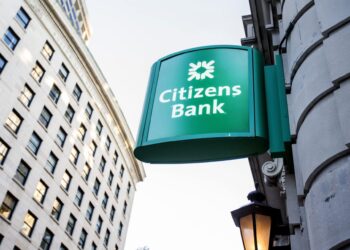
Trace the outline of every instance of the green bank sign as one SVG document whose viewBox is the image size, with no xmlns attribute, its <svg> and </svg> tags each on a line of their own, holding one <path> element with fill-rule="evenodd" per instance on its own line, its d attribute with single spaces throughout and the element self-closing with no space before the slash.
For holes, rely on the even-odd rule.
<svg viewBox="0 0 350 250">
<path fill-rule="evenodd" d="M 192 49 L 176 53 L 163 58 L 156 62 L 152 68 L 147 95 L 136 148 L 134 152 L 136 157 L 142 161 L 154 163 L 182 163 L 210 161 L 239 158 L 264 152 L 267 148 L 264 93 L 263 80 L 263 64 L 261 54 L 252 48 L 236 46 L 212 46 Z"/>
</svg>

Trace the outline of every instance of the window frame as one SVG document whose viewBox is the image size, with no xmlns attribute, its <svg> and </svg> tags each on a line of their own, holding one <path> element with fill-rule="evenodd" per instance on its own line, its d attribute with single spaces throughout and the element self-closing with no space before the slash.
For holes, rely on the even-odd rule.
<svg viewBox="0 0 350 250">
<path fill-rule="evenodd" d="M 31 72 L 31 76 L 32 76 L 34 80 L 40 83 L 42 80 L 46 72 L 46 71 L 39 61 L 36 61 L 35 65 L 32 70 Z M 40 71 L 38 72 L 37 70 L 39 67 Z"/>
<path fill-rule="evenodd" d="M 49 188 L 47 184 L 46 184 L 41 178 L 37 184 L 36 188 L 33 195 L 34 200 L 35 200 L 41 204 L 45 203 L 44 202 Z M 45 188 L 43 194 L 42 191 L 39 186 L 39 185 L 40 185 Z"/>
<path fill-rule="evenodd" d="M 26 82 L 22 90 L 21 91 L 21 95 L 18 97 L 22 104 L 27 107 L 29 108 L 35 96 L 35 92 L 30 87 Z M 25 94 L 29 93 L 32 95 L 29 97 Z"/>
<path fill-rule="evenodd" d="M 6 127 L 10 129 L 14 134 L 17 134 L 23 122 L 23 117 L 19 114 L 17 110 L 13 109 L 12 110 L 8 116 L 5 122 Z M 16 121 L 15 120 L 14 122 L 11 115 L 13 114 L 15 117 L 19 122 L 17 125 Z"/>
<path fill-rule="evenodd" d="M 77 84 L 79 83 L 76 83 L 73 90 L 72 95 L 74 99 L 78 102 L 79 102 L 83 92 L 79 85 Z"/>
<path fill-rule="evenodd" d="M 54 174 L 56 168 L 59 160 L 57 156 L 51 151 L 50 152 L 50 153 L 48 157 L 45 165 L 47 170 L 52 174 Z M 53 159 L 54 160 L 53 165 L 51 159 Z"/>
<path fill-rule="evenodd" d="M 70 73 L 70 71 L 69 71 L 67 66 L 62 62 L 61 65 L 60 69 L 59 67 L 58 75 L 59 75 L 61 80 L 64 82 L 66 82 Z"/>
<path fill-rule="evenodd" d="M 20 38 L 17 34 L 12 28 L 13 27 L 8 27 L 8 28 L 5 32 L 3 38 L 4 43 L 8 46 L 7 47 L 13 51 L 14 51 L 18 44 L 20 40 Z"/>
<path fill-rule="evenodd" d="M 6 58 L 0 53 L 0 74 L 2 73 L 8 62 Z"/>
<path fill-rule="evenodd" d="M 60 98 L 62 92 L 61 91 L 55 83 L 54 82 L 50 90 L 49 94 L 49 98 L 56 104 L 57 104 Z"/>
<path fill-rule="evenodd" d="M 63 174 L 60 184 L 61 187 L 66 191 L 68 191 L 71 183 L 72 177 L 72 176 L 67 169 L 66 169 L 64 173 Z M 65 178 L 63 177 L 68 176 L 69 178 L 67 182 Z M 66 184 L 62 185 L 62 182 Z"/>
<path fill-rule="evenodd" d="M 52 206 L 51 215 L 55 220 L 59 221 L 64 205 L 64 204 L 57 196 Z M 55 206 L 55 204 L 57 204 L 60 206 Z"/>
<path fill-rule="evenodd" d="M 18 201 L 17 197 L 16 197 L 10 192 L 8 190 L 1 204 L 0 209 L 0 216 L 1 216 L 6 219 L 10 221 L 12 218 L 14 212 L 18 203 Z M 4 207 L 9 210 L 9 212 L 7 216 L 4 216 L 3 213 Z M 5 202 L 8 197 L 10 199 L 12 204 L 10 205 L 5 203 Z"/>
<path fill-rule="evenodd" d="M 67 121 L 71 124 L 73 120 L 75 114 L 75 110 L 73 108 L 69 103 L 68 105 L 64 115 Z"/>
<path fill-rule="evenodd" d="M 68 134 L 67 133 L 62 127 L 60 127 L 56 136 L 57 141 L 56 139 L 58 145 L 62 148 L 63 148 Z M 63 140 L 62 137 L 59 135 L 63 135 L 64 136 Z"/>
<path fill-rule="evenodd" d="M 41 248 L 39 249 L 45 250 L 49 250 L 51 246 L 54 236 L 53 232 L 50 229 L 46 228 L 43 236 L 39 247 Z M 49 236 L 49 240 L 48 242 L 46 236 Z"/>
<path fill-rule="evenodd" d="M 28 142 L 27 147 L 31 153 L 34 153 L 32 154 L 37 155 L 39 150 L 40 150 L 41 145 L 43 140 L 41 138 L 34 130 Z M 38 141 L 38 143 L 34 144 L 33 142 L 33 138 L 34 139 Z M 34 148 L 30 147 L 32 146 L 36 148 Z"/>
<path fill-rule="evenodd" d="M 66 233 L 67 233 L 71 236 L 73 235 L 77 220 L 75 216 L 74 216 L 71 212 L 67 222 L 65 229 Z"/>
<path fill-rule="evenodd" d="M 22 234 L 29 238 L 31 237 L 35 228 L 35 226 L 37 222 L 38 218 L 29 210 L 28 210 L 26 215 L 25 216 L 23 221 L 23 225 L 21 229 L 21 234 Z M 29 224 L 29 221 L 27 224 L 26 219 L 27 216 L 31 216 L 33 220 L 33 224 Z M 29 232 L 27 233 L 25 233 L 25 227 L 26 225 L 28 229 L 29 227 Z"/>
<path fill-rule="evenodd" d="M 84 196 L 85 193 L 84 193 L 83 189 L 79 186 L 78 186 L 76 194 L 74 200 L 74 204 L 78 206 L 79 207 L 81 206 Z"/>
<path fill-rule="evenodd" d="M 22 159 L 21 159 L 20 163 L 19 163 L 15 174 L 13 178 L 17 181 L 23 186 L 25 186 L 27 180 L 31 171 L 31 167 Z M 26 174 L 21 171 L 20 171 L 22 166 L 27 170 Z"/>
<path fill-rule="evenodd" d="M 41 51 L 41 52 L 44 57 L 45 58 L 49 61 L 51 61 L 52 58 L 55 52 L 54 48 L 53 47 L 49 42 L 47 39 Z M 45 48 L 49 48 L 49 52 L 47 49 Z M 50 55 L 50 51 L 52 52 Z"/>
<path fill-rule="evenodd" d="M 21 6 L 19 10 L 17 11 L 16 15 L 16 19 L 22 28 L 25 29 L 27 28 L 31 20 L 31 18 L 27 12 L 27 10 L 26 12 L 22 6 Z M 27 21 L 22 18 L 23 15 L 27 20 Z"/>
<path fill-rule="evenodd" d="M 44 106 L 40 114 L 39 119 L 40 124 L 41 124 L 46 128 L 48 128 L 49 125 L 53 116 L 52 112 L 45 106 Z"/>
<path fill-rule="evenodd" d="M 0 136 L 0 165 L 3 165 L 5 162 L 11 148 L 8 144 L 9 143 L 5 142 Z"/>
</svg>

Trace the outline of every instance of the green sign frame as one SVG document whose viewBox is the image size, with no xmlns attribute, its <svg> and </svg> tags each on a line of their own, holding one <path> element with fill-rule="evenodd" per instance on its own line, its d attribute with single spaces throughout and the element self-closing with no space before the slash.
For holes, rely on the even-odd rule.
<svg viewBox="0 0 350 250">
<path fill-rule="evenodd" d="M 186 163 L 203 162 L 241 158 L 266 152 L 268 145 L 266 120 L 264 80 L 264 64 L 262 54 L 257 50 L 249 47 L 228 45 L 219 45 L 194 48 L 178 52 L 162 58 L 152 66 L 136 147 L 134 153 L 139 160 L 151 163 Z M 195 67 L 197 61 L 197 66 L 203 64 L 208 70 L 208 75 L 202 76 L 205 72 L 193 74 L 194 69 L 189 69 L 189 76 L 187 84 L 194 79 L 195 84 L 201 84 L 208 87 L 203 91 L 211 94 L 209 98 L 203 100 L 212 101 L 211 111 L 209 106 L 206 114 L 200 117 L 193 112 L 198 112 L 198 101 L 193 98 L 191 89 L 191 100 L 185 100 L 190 94 L 180 96 L 177 91 L 189 93 L 189 88 L 195 88 L 191 85 L 185 90 L 179 76 L 183 77 L 184 67 Z M 230 91 L 242 94 L 235 99 L 229 93 L 229 98 L 220 95 L 212 86 L 212 79 L 221 79 L 222 83 L 242 81 L 237 85 L 231 86 Z M 187 106 L 188 110 L 174 111 L 174 106 L 179 105 L 184 109 L 184 104 L 173 104 L 172 101 L 182 97 L 183 103 L 192 104 Z M 218 66 L 214 77 L 212 67 L 214 63 Z M 170 118 L 168 111 L 172 103 L 173 108 Z M 216 94 L 220 96 L 217 101 L 211 97 Z M 226 86 L 222 86 L 222 92 L 227 90 Z M 222 104 L 218 104 L 219 100 L 223 100 Z M 220 116 L 216 113 L 225 114 Z"/>
</svg>

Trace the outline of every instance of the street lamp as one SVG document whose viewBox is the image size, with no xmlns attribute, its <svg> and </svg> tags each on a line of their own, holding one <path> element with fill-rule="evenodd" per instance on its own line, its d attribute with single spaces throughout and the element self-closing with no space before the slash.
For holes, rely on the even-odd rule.
<svg viewBox="0 0 350 250">
<path fill-rule="evenodd" d="M 251 203 L 238 209 L 231 212 L 231 214 L 236 226 L 240 228 L 242 239 L 244 246 L 245 250 L 268 250 L 272 248 L 272 243 L 273 225 L 281 225 L 281 217 L 280 210 L 266 205 L 262 203 L 265 199 L 265 195 L 257 191 L 254 191 L 248 194 L 248 198 L 251 202 Z"/>
</svg>

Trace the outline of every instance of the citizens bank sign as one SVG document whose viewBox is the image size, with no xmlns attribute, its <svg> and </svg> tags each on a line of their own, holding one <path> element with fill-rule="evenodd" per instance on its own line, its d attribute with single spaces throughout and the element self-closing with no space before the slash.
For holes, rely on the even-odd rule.
<svg viewBox="0 0 350 250">
<path fill-rule="evenodd" d="M 267 151 L 267 135 L 263 78 L 263 66 L 262 57 L 258 51 L 248 47 L 234 46 L 211 46 L 196 48 L 179 52 L 160 59 L 153 65 L 136 147 L 134 152 L 136 157 L 142 161 L 154 163 L 184 163 L 210 161 L 239 158 Z"/>
</svg>

